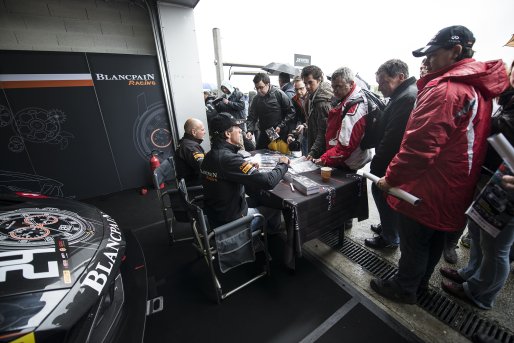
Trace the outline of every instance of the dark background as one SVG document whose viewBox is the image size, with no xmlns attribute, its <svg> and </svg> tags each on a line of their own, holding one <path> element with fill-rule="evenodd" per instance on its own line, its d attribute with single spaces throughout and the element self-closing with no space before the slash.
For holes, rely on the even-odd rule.
<svg viewBox="0 0 514 343">
<path fill-rule="evenodd" d="M 168 116 L 164 102 L 156 56 L 54 52 L 0 51 L 0 74 L 89 74 L 93 76 L 94 87 L 65 87 L 2 89 L 0 102 L 0 189 L 36 192 L 55 196 L 74 197 L 80 199 L 152 184 L 147 153 L 156 148 L 163 151 L 161 158 L 169 156 L 173 149 Z M 154 74 L 155 85 L 133 86 L 125 80 L 111 81 L 96 80 L 95 73 L 114 75 L 137 75 Z M 34 129 L 41 130 L 37 140 L 28 138 Z"/>
</svg>

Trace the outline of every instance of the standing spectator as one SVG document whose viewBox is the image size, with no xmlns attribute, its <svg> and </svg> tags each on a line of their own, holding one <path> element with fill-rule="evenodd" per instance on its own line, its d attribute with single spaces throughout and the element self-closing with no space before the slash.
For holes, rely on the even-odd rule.
<svg viewBox="0 0 514 343">
<path fill-rule="evenodd" d="M 440 30 L 425 47 L 412 51 L 415 57 L 427 56 L 428 74 L 417 82 L 419 92 L 414 110 L 409 118 L 400 149 L 387 168 L 386 175 L 378 181 L 377 186 L 385 191 L 392 187 L 398 187 L 421 198 L 422 202 L 417 207 L 388 195 L 388 204 L 399 213 L 399 222 L 401 255 L 397 275 L 388 280 L 373 279 L 370 284 L 372 289 L 383 296 L 397 302 L 412 304 L 416 303 L 417 296 L 425 292 L 434 269 L 442 254 L 444 244 L 445 232 L 454 232 L 464 227 L 466 220 L 465 212 L 472 200 L 474 190 L 487 149 L 486 140 L 490 130 L 490 117 L 493 98 L 499 95 L 506 87 L 508 82 L 502 61 L 480 62 L 474 60 L 472 47 L 475 41 L 473 33 L 463 26 L 452 26 Z"/>
<path fill-rule="evenodd" d="M 378 143 L 370 167 L 370 172 L 379 177 L 384 176 L 388 165 L 399 150 L 409 116 L 414 106 L 417 94 L 416 79 L 409 76 L 408 65 L 399 59 L 392 59 L 381 65 L 376 72 L 376 78 L 378 85 L 378 89 L 389 101 L 378 124 L 377 139 Z M 391 209 L 387 203 L 385 194 L 372 183 L 371 190 L 381 220 L 380 229 L 377 236 L 365 240 L 365 245 L 376 249 L 391 248 L 397 248 L 399 243 L 398 224 L 397 212 Z"/>
<path fill-rule="evenodd" d="M 359 145 L 364 135 L 366 124 L 366 116 L 368 113 L 368 107 L 367 100 L 362 90 L 355 81 L 355 77 L 351 69 L 347 67 L 343 67 L 336 70 L 331 77 L 331 84 L 335 99 L 338 103 L 334 108 L 329 111 L 325 138 L 326 152 L 318 159 L 313 160 L 315 163 L 327 166 L 340 168 L 350 172 L 355 172 L 371 160 L 371 151 L 368 149 L 362 150 Z M 363 97 L 363 102 L 353 103 L 353 101 Z"/>
<path fill-rule="evenodd" d="M 307 118 L 307 134 L 308 142 L 307 151 L 308 149 L 307 160 L 317 159 L 326 151 L 325 137 L 327 126 L 327 119 L 331 106 L 330 102 L 333 96 L 330 84 L 324 81 L 323 73 L 321 69 L 315 65 L 311 65 L 303 68 L 301 75 L 309 96 L 305 105 L 305 111 Z"/>
<path fill-rule="evenodd" d="M 277 87 L 270 84 L 270 80 L 268 75 L 264 73 L 257 73 L 253 79 L 257 94 L 254 98 L 250 106 L 248 120 L 248 131 L 246 135 L 247 139 L 252 140 L 254 133 L 257 129 L 261 132 L 256 139 L 256 149 L 266 149 L 271 141 L 266 133 L 266 129 L 270 129 L 276 133 L 286 145 L 289 128 L 295 117 L 295 112 L 291 101 L 284 92 Z"/>
<path fill-rule="evenodd" d="M 278 77 L 279 84 L 280 88 L 291 100 L 294 95 L 295 95 L 295 90 L 293 85 L 290 80 L 290 74 L 282 72 L 281 72 Z"/>
<path fill-rule="evenodd" d="M 180 140 L 174 156 L 176 165 L 176 172 L 178 180 L 184 178 L 187 186 L 195 186 L 201 184 L 200 171 L 200 167 L 204 158 L 204 150 L 200 144 L 201 144 L 205 135 L 205 128 L 203 124 L 200 120 L 193 118 L 186 119 L 184 126 L 184 135 Z"/>
<path fill-rule="evenodd" d="M 216 102 L 215 107 L 218 113 L 224 112 L 229 113 L 235 118 L 239 120 L 245 120 L 245 107 L 244 96 L 242 92 L 236 87 L 232 86 L 230 82 L 225 80 L 222 83 L 220 88 L 223 94 L 220 98 L 220 100 Z"/>
<path fill-rule="evenodd" d="M 297 132 L 301 143 L 301 147 L 302 155 L 307 156 L 308 151 L 307 150 L 307 138 L 305 105 L 307 98 L 307 91 L 304 83 L 301 77 L 299 76 L 294 78 L 293 83 L 296 94 L 291 99 L 295 109 L 295 115 L 294 128 Z M 290 137 L 288 137 L 288 144 L 290 141 Z"/>
<path fill-rule="evenodd" d="M 471 300 L 475 305 L 483 309 L 489 309 L 493 307 L 495 298 L 506 282 L 510 271 L 509 253 L 514 242 L 514 217 L 510 221 L 497 236 L 493 237 L 487 232 L 483 230 L 472 220 L 468 220 L 468 229 L 471 237 L 470 258 L 467 266 L 458 270 L 444 267 L 440 269 L 441 274 L 451 281 L 442 281 L 441 286 L 445 291 L 458 297 Z M 510 87 L 500 95 L 499 100 L 500 110 L 492 117 L 492 134 L 502 133 L 510 143 L 514 145 L 514 80 L 514 61 L 511 65 L 510 78 Z M 503 161 L 493 148 L 488 150 L 484 166 L 491 172 L 495 172 Z M 505 184 L 513 177 L 505 175 L 503 180 Z M 513 190 L 506 187 L 507 192 L 514 192 Z"/>
<path fill-rule="evenodd" d="M 427 65 L 427 59 L 425 56 L 422 61 L 420 67 L 420 78 L 424 77 L 428 72 Z"/>
<path fill-rule="evenodd" d="M 246 110 L 245 98 L 244 94 L 237 88 L 232 86 L 230 82 L 226 81 L 223 81 L 220 88 L 223 93 L 221 97 L 216 100 L 215 107 L 218 113 L 215 114 L 223 112 L 228 113 L 238 120 L 242 121 L 246 120 L 246 115 L 245 108 Z M 246 132 L 246 126 L 243 122 L 240 126 L 243 132 L 243 135 L 241 135 L 241 147 L 245 150 L 250 151 L 255 149 L 255 146 L 252 141 L 245 139 L 244 132 Z"/>
</svg>

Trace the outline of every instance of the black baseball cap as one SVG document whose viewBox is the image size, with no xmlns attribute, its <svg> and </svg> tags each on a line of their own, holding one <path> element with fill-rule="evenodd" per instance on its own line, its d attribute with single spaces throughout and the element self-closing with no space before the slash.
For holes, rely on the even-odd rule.
<svg viewBox="0 0 514 343">
<path fill-rule="evenodd" d="M 246 120 L 238 119 L 234 118 L 231 114 L 225 112 L 221 112 L 211 119 L 209 124 L 209 128 L 215 133 L 219 134 L 227 130 L 233 126 L 237 126 L 247 121 Z"/>
<path fill-rule="evenodd" d="M 433 52 L 438 49 L 443 48 L 447 48 L 452 47 L 459 44 L 464 47 L 471 48 L 475 42 L 475 39 L 472 32 L 464 26 L 457 25 L 453 26 L 447 27 L 439 31 L 429 42 L 426 46 L 419 49 L 413 51 L 412 53 L 414 57 L 420 57 L 425 56 Z"/>
</svg>

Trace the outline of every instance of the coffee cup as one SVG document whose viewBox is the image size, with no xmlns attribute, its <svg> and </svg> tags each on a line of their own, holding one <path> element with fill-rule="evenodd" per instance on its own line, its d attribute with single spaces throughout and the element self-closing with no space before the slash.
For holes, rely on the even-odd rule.
<svg viewBox="0 0 514 343">
<path fill-rule="evenodd" d="M 321 169 L 321 173 L 322 181 L 324 182 L 328 182 L 330 180 L 332 169 L 331 167 L 322 167 Z"/>
</svg>

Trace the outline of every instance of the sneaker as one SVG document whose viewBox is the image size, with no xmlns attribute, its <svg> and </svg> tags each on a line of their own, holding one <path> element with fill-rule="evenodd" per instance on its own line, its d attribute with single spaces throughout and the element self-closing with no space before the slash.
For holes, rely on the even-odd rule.
<svg viewBox="0 0 514 343">
<path fill-rule="evenodd" d="M 370 227 L 371 231 L 372 231 L 377 234 L 380 235 L 382 231 L 382 228 L 381 223 L 377 223 L 379 224 L 374 224 L 370 225 Z"/>
<path fill-rule="evenodd" d="M 374 249 L 394 249 L 398 248 L 398 244 L 395 244 L 385 241 L 382 236 L 379 235 L 372 238 L 366 239 L 364 241 L 365 245 Z"/>
<path fill-rule="evenodd" d="M 403 303 L 408 304 L 416 304 L 417 300 L 416 294 L 409 294 L 404 292 L 393 280 L 389 279 L 390 280 L 373 279 L 370 283 L 370 287 L 376 292 L 382 296 L 386 298 L 395 302 Z"/>
<path fill-rule="evenodd" d="M 471 238 L 469 234 L 470 233 L 465 233 L 467 234 L 463 236 L 460 241 L 461 246 L 462 246 L 469 249 L 470 247 L 471 242 Z"/>
<path fill-rule="evenodd" d="M 443 251 L 443 255 L 446 262 L 450 264 L 456 264 L 458 260 L 458 257 L 456 251 L 457 246 L 453 246 L 451 247 L 445 247 Z"/>
</svg>

